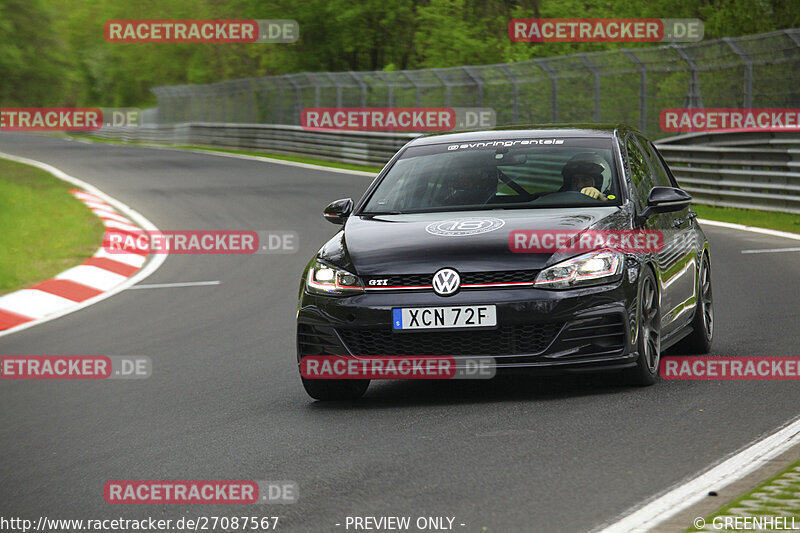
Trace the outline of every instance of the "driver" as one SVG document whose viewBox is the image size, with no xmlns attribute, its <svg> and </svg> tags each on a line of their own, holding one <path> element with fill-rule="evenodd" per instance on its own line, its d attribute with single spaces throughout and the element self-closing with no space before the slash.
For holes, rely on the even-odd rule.
<svg viewBox="0 0 800 533">
<path fill-rule="evenodd" d="M 562 169 L 563 184 L 560 191 L 577 191 L 592 198 L 606 201 L 607 197 L 598 190 L 602 187 L 603 179 L 603 166 L 587 161 L 569 161 Z"/>
<path fill-rule="evenodd" d="M 460 167 L 454 170 L 449 179 L 449 184 L 450 191 L 443 201 L 444 205 L 482 205 L 489 201 L 496 193 L 498 184 L 497 175 L 486 168 Z"/>
</svg>

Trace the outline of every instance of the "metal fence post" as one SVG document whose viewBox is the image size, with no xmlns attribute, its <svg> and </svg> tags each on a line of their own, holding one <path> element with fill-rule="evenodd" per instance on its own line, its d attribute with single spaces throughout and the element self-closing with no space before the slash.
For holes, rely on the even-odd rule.
<svg viewBox="0 0 800 533">
<path fill-rule="evenodd" d="M 210 95 L 210 88 L 204 86 L 199 92 L 198 100 L 199 102 L 199 121 L 204 122 L 210 119 L 209 113 L 210 107 L 209 99 Z"/>
<path fill-rule="evenodd" d="M 647 69 L 633 51 L 626 49 L 622 50 L 625 54 L 637 67 L 640 73 L 640 129 L 643 133 L 647 134 Z"/>
<path fill-rule="evenodd" d="M 363 82 L 363 80 L 359 77 L 358 77 L 356 73 L 352 71 L 347 71 L 351 76 L 361 88 L 361 107 L 366 107 L 367 93 L 367 84 Z"/>
<path fill-rule="evenodd" d="M 598 69 L 584 53 L 580 53 L 579 56 L 584 64 L 592 73 L 594 80 L 594 121 L 599 124 L 600 120 L 600 79 Z"/>
<path fill-rule="evenodd" d="M 314 88 L 314 107 L 321 107 L 320 102 L 321 96 L 320 87 L 317 81 L 316 75 L 311 73 L 305 73 L 306 80 L 310 81 Z"/>
<path fill-rule="evenodd" d="M 444 107 L 451 107 L 451 85 L 444 77 L 439 74 L 439 69 L 431 69 L 431 70 L 435 77 L 441 81 L 445 88 L 445 98 Z"/>
<path fill-rule="evenodd" d="M 512 82 L 513 99 L 512 116 L 512 124 L 519 124 L 518 115 L 518 98 L 519 94 L 518 87 L 518 79 L 509 69 L 506 64 L 502 64 L 498 66 L 509 78 Z"/>
<path fill-rule="evenodd" d="M 385 73 L 381 71 L 375 71 L 375 74 L 385 83 L 387 90 L 387 107 L 394 107 L 394 86 L 387 78 Z"/>
<path fill-rule="evenodd" d="M 461 68 L 473 81 L 477 86 L 478 90 L 478 96 L 477 107 L 483 107 L 484 91 L 484 84 L 482 80 L 471 72 L 471 68 L 465 66 Z"/>
<path fill-rule="evenodd" d="M 728 37 L 721 39 L 728 44 L 735 54 L 741 58 L 745 67 L 744 92 L 744 108 L 752 108 L 753 92 L 753 62 L 749 55 L 744 52 L 739 46 Z"/>
<path fill-rule="evenodd" d="M 327 72 L 326 74 L 336 88 L 336 107 L 341 108 L 342 106 L 342 86 L 333 77 L 331 73 Z"/>
<path fill-rule="evenodd" d="M 421 89 L 419 84 L 410 76 L 409 76 L 407 72 L 403 71 L 403 73 L 407 79 L 411 82 L 415 89 L 415 103 L 416 107 L 421 107 Z"/>
<path fill-rule="evenodd" d="M 799 47 L 800 47 L 800 37 L 797 33 L 797 29 L 786 29 L 782 31 L 785 34 Z"/>
<path fill-rule="evenodd" d="M 558 86 L 558 79 L 552 69 L 543 58 L 535 61 L 548 75 L 551 79 L 551 122 L 556 123 L 558 122 L 558 100 L 557 96 Z"/>
<path fill-rule="evenodd" d="M 298 83 L 293 79 L 293 75 L 287 75 L 286 78 L 290 83 L 293 87 L 295 91 L 295 108 L 292 114 L 292 118 L 294 125 L 299 123 L 298 117 L 302 110 L 302 102 L 301 89 Z"/>
<path fill-rule="evenodd" d="M 254 79 L 250 79 L 248 85 L 249 87 L 247 104 L 248 110 L 248 122 L 253 123 L 257 122 L 257 101 L 256 101 L 258 92 L 257 91 L 257 81 Z"/>
<path fill-rule="evenodd" d="M 280 103 L 278 106 L 278 123 L 285 123 L 284 116 L 284 111 L 285 107 L 282 104 L 284 97 L 284 86 L 282 76 L 277 78 L 281 80 L 278 84 L 278 100 Z"/>
<path fill-rule="evenodd" d="M 686 99 L 688 103 L 685 101 L 684 106 L 690 109 L 703 108 L 702 95 L 699 84 L 698 73 L 698 68 L 695 62 L 682 47 L 678 46 L 676 43 L 672 43 L 671 47 L 675 49 L 678 54 L 686 61 L 690 69 L 690 81 L 688 93 Z"/>
</svg>

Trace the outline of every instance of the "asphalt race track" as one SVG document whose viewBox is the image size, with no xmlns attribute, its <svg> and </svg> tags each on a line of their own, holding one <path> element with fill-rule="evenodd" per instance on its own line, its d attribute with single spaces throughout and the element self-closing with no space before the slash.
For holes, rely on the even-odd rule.
<svg viewBox="0 0 800 533">
<path fill-rule="evenodd" d="M 0 381 L 0 498 L 5 516 L 64 518 L 166 518 L 249 515 L 280 515 L 278 531 L 343 531 L 346 516 L 455 516 L 454 532 L 588 531 L 797 417 L 800 389 L 793 381 L 663 381 L 648 389 L 623 388 L 608 376 L 518 377 L 481 382 L 375 382 L 361 402 L 331 405 L 312 402 L 301 387 L 295 361 L 294 321 L 300 269 L 336 228 L 323 220 L 321 210 L 331 199 L 360 196 L 371 179 L 361 176 L 179 151 L 74 142 L 50 137 L 2 134 L 0 150 L 51 164 L 132 206 L 161 229 L 291 230 L 299 234 L 300 252 L 287 255 L 172 255 L 144 284 L 220 280 L 215 286 L 129 290 L 68 316 L 0 338 L 1 355 L 147 355 L 154 361 L 153 376 L 145 381 Z M 743 249 L 793 247 L 797 241 L 706 226 L 711 244 L 716 320 L 714 356 L 800 356 L 800 253 L 740 254 Z M 156 505 L 108 505 L 103 498 L 103 484 L 113 479 L 296 480 L 301 500 L 293 505 L 249 506 Z"/>
</svg>

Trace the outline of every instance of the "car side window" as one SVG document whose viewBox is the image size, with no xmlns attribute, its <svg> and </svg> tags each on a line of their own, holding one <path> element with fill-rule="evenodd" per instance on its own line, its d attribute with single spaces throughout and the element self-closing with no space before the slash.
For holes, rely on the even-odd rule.
<svg viewBox="0 0 800 533">
<path fill-rule="evenodd" d="M 661 160 L 652 146 L 649 141 L 637 135 L 637 142 L 642 146 L 653 171 L 655 185 L 658 186 L 672 187 L 673 183 L 671 182 L 668 170 L 664 166 Z"/>
<path fill-rule="evenodd" d="M 627 137 L 625 145 L 634 189 L 633 194 L 638 208 L 642 209 L 646 206 L 648 194 L 654 185 L 650 169 L 645 156 L 640 147 L 632 135 Z"/>
<path fill-rule="evenodd" d="M 678 188 L 680 187 L 672 172 L 663 157 L 661 153 L 655 147 L 651 141 L 649 144 L 651 148 L 657 157 L 658 161 L 664 169 L 669 178 L 671 186 Z"/>
</svg>

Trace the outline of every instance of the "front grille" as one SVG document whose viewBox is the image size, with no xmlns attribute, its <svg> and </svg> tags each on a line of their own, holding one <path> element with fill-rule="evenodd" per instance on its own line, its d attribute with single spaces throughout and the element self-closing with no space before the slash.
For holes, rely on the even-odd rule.
<svg viewBox="0 0 800 533">
<path fill-rule="evenodd" d="M 527 282 L 533 282 L 538 272 L 537 270 L 513 270 L 511 271 L 475 272 L 468 272 L 460 273 L 462 285 L 469 284 L 502 283 Z M 387 280 L 386 285 L 392 287 L 430 286 L 432 282 L 433 273 L 428 274 L 416 274 L 373 276 L 369 276 L 365 278 L 367 282 L 373 279 Z"/>
<path fill-rule="evenodd" d="M 534 354 L 542 351 L 548 346 L 563 324 L 557 323 L 543 323 L 539 324 L 515 325 L 502 326 L 495 330 L 438 332 L 434 331 L 396 333 L 386 329 L 349 329 L 341 328 L 337 330 L 345 344 L 354 355 L 441 355 L 448 356 L 471 355 L 511 355 Z"/>
<path fill-rule="evenodd" d="M 535 280 L 538 271 L 534 270 L 516 270 L 512 271 L 487 272 L 467 273 L 461 274 L 461 284 L 499 283 L 532 282 Z"/>
</svg>

